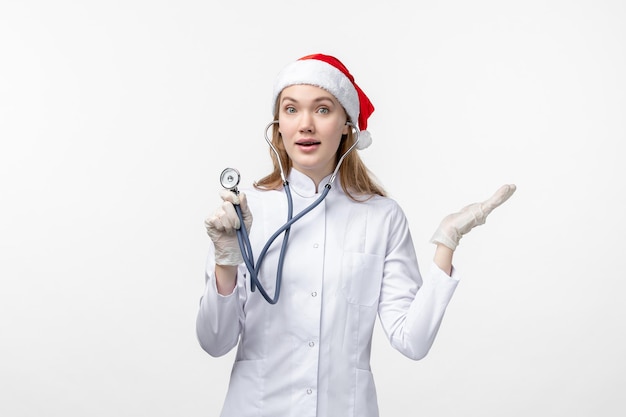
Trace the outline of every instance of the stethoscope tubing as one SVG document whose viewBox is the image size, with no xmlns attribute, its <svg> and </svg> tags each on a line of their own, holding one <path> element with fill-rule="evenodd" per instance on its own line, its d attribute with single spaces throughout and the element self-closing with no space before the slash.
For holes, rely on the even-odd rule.
<svg viewBox="0 0 626 417">
<path fill-rule="evenodd" d="M 325 199 L 331 188 L 330 184 L 326 184 L 322 193 L 317 200 L 304 209 L 294 217 L 292 216 L 293 212 L 293 203 L 288 182 L 285 182 L 284 187 L 288 203 L 288 217 L 287 222 L 277 229 L 271 237 L 266 242 L 255 265 L 253 253 L 247 230 L 244 223 L 240 205 L 235 205 L 235 209 L 241 225 L 237 232 L 238 241 L 244 262 L 250 274 L 250 282 L 251 292 L 254 292 L 257 288 L 266 301 L 271 304 L 276 304 L 279 298 L 282 279 L 282 273 L 287 245 L 291 227 L 293 224 L 320 204 Z M 270 296 L 259 280 L 258 275 L 267 252 L 276 239 L 284 232 L 284 236 L 279 257 L 274 297 Z"/>
<path fill-rule="evenodd" d="M 336 177 L 344 159 L 356 146 L 359 141 L 359 131 L 352 123 L 348 123 L 353 128 L 356 133 L 356 137 L 355 141 L 351 146 L 341 157 L 338 162 L 336 167 L 319 198 L 295 216 L 293 216 L 293 201 L 288 183 L 280 160 L 280 156 L 278 152 L 271 142 L 267 134 L 268 129 L 279 121 L 274 120 L 267 125 L 265 131 L 265 139 L 276 156 L 279 166 L 286 196 L 288 204 L 288 211 L 287 220 L 267 241 L 262 250 L 256 263 L 255 262 L 252 249 L 247 230 L 244 223 L 240 206 L 237 204 L 234 205 L 237 215 L 240 221 L 240 227 L 237 231 L 238 244 L 245 264 L 250 274 L 250 288 L 253 293 L 257 288 L 266 301 L 271 304 L 276 304 L 279 298 L 285 254 L 290 231 L 293 224 L 320 204 L 327 196 Z M 274 297 L 270 296 L 259 280 L 258 275 L 267 252 L 275 240 L 284 232 L 284 236 L 278 261 Z"/>
</svg>

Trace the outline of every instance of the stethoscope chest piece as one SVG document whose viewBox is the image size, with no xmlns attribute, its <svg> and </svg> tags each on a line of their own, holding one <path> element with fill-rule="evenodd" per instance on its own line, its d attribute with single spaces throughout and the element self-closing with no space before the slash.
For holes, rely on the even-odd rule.
<svg viewBox="0 0 626 417">
<path fill-rule="evenodd" d="M 220 178 L 220 182 L 222 186 L 226 189 L 236 192 L 237 186 L 240 181 L 240 174 L 238 170 L 234 168 L 227 168 L 222 171 Z"/>
</svg>

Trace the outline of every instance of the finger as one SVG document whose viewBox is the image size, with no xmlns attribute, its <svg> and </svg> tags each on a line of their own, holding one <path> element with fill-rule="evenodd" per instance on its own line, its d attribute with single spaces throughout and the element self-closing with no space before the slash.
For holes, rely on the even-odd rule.
<svg viewBox="0 0 626 417">
<path fill-rule="evenodd" d="M 513 184 L 505 184 L 498 189 L 490 199 L 484 201 L 482 205 L 485 215 L 489 214 L 492 210 L 499 206 L 509 199 L 516 189 L 516 186 Z"/>
<path fill-rule="evenodd" d="M 238 199 L 239 197 L 239 204 L 241 208 L 242 212 L 244 212 L 244 213 L 248 211 L 247 197 L 245 193 L 243 192 L 239 192 Z"/>
<path fill-rule="evenodd" d="M 222 189 L 224 190 L 220 190 L 219 194 L 222 199 L 223 200 L 229 202 L 233 204 L 240 204 L 240 197 L 234 192 L 230 190 Z"/>
<path fill-rule="evenodd" d="M 229 202 L 223 202 L 222 206 L 217 209 L 213 215 L 205 220 L 205 224 L 207 228 L 223 233 L 228 233 L 239 227 L 239 220 L 233 205 Z"/>
<path fill-rule="evenodd" d="M 205 219 L 205 225 L 208 231 L 213 230 L 219 232 L 223 232 L 224 228 L 224 227 L 217 213 L 212 216 Z"/>
<path fill-rule="evenodd" d="M 230 232 L 240 228 L 240 221 L 235 209 L 232 203 L 225 201 L 222 206 L 224 212 L 224 216 L 222 217 L 222 221 L 224 225 L 226 230 Z"/>
</svg>

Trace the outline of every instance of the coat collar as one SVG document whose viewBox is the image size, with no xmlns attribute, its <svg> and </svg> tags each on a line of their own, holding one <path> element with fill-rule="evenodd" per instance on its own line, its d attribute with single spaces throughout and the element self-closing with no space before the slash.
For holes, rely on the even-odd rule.
<svg viewBox="0 0 626 417">
<path fill-rule="evenodd" d="M 289 181 L 290 190 L 299 196 L 305 198 L 314 197 L 323 191 L 323 188 L 329 180 L 332 174 L 330 174 L 321 181 L 319 186 L 318 193 L 316 193 L 314 181 L 306 175 L 292 167 L 286 181 Z M 335 189 L 341 190 L 341 187 L 339 178 L 337 175 L 332 185 L 331 191 Z"/>
</svg>

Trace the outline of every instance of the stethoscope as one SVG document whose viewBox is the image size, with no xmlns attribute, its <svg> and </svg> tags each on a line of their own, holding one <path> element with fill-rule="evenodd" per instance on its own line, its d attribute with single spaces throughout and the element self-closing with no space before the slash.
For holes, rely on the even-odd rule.
<svg viewBox="0 0 626 417">
<path fill-rule="evenodd" d="M 318 199 L 293 217 L 293 201 L 288 182 L 286 178 L 278 151 L 270 141 L 267 131 L 279 121 L 273 121 L 266 126 L 264 133 L 265 139 L 275 156 L 278 163 L 288 205 L 287 216 L 287 221 L 279 228 L 274 233 L 266 242 L 255 265 L 253 253 L 247 230 L 245 226 L 241 209 L 239 204 L 233 204 L 240 222 L 240 227 L 237 231 L 237 238 L 244 262 L 250 274 L 250 288 L 253 293 L 257 288 L 265 300 L 271 304 L 276 304 L 279 299 L 285 253 L 289 237 L 291 226 L 297 221 L 316 207 L 326 198 L 337 175 L 340 167 L 344 159 L 358 144 L 360 131 L 352 123 L 348 122 L 356 135 L 356 139 L 350 148 L 341 156 L 333 173 L 330 177 Z M 274 297 L 270 297 L 258 278 L 261 265 L 271 245 L 282 233 L 284 235 L 278 261 Z M 223 187 L 238 195 L 238 187 L 241 177 L 239 171 L 234 168 L 225 168 L 220 175 L 220 182 Z"/>
</svg>

